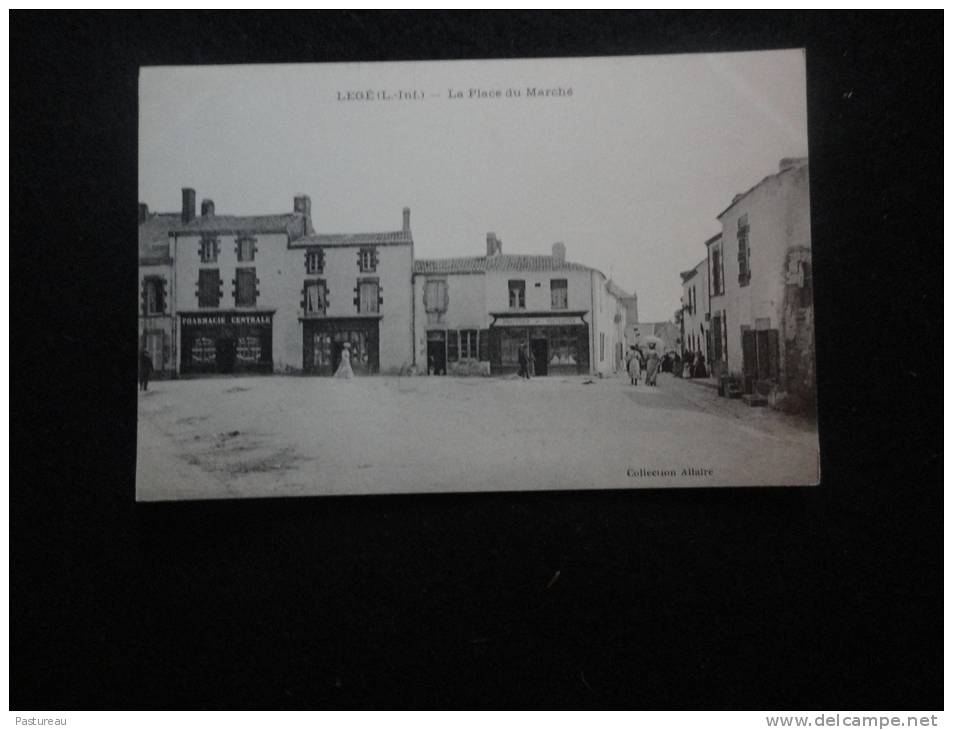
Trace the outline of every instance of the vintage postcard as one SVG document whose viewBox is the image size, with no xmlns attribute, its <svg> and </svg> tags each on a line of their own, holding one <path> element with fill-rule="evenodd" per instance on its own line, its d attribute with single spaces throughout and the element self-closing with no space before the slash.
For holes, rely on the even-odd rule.
<svg viewBox="0 0 953 730">
<path fill-rule="evenodd" d="M 819 480 L 805 64 L 803 50 L 724 54 L 519 60 L 141 68 L 139 95 L 139 369 L 137 499 L 141 501 L 393 493 L 818 484 Z"/>
</svg>

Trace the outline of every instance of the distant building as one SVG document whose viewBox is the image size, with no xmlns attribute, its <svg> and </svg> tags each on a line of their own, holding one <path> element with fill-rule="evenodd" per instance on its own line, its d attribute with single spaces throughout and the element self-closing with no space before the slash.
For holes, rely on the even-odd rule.
<svg viewBox="0 0 953 730">
<path fill-rule="evenodd" d="M 637 322 L 628 326 L 632 344 L 641 347 L 645 346 L 646 338 L 651 336 L 659 338 L 663 344 L 659 349 L 663 352 L 674 351 L 678 349 L 681 338 L 680 328 L 672 321 L 664 322 Z"/>
<path fill-rule="evenodd" d="M 723 228 L 721 236 L 708 243 L 708 264 L 711 287 L 712 358 L 716 375 L 727 373 L 742 381 L 747 393 L 759 382 L 769 387 L 775 396 L 785 394 L 813 403 L 814 388 L 813 286 L 808 185 L 809 171 L 807 158 L 781 160 L 778 172 L 765 178 L 745 193 L 735 196 L 730 205 L 717 216 Z"/>
<path fill-rule="evenodd" d="M 681 354 L 701 352 L 706 357 L 706 362 L 710 361 L 710 320 L 708 274 L 707 256 L 691 269 L 682 272 L 681 321 L 680 334 Z M 721 236 L 718 234 L 709 241 Z"/>
<path fill-rule="evenodd" d="M 179 220 L 178 214 L 162 214 L 150 213 L 146 204 L 139 204 L 138 242 L 139 264 L 139 348 L 147 350 L 153 364 L 153 377 L 164 378 L 173 376 L 176 372 L 175 357 L 174 300 L 172 259 L 170 253 L 168 229 Z"/>
<path fill-rule="evenodd" d="M 418 260 L 414 262 L 415 334 L 416 363 L 434 374 L 505 374 L 518 372 L 520 347 L 528 346 L 534 355 L 536 375 L 609 373 L 617 371 L 624 326 L 619 303 L 603 273 L 579 263 L 566 261 L 564 243 L 553 244 L 551 255 L 503 254 L 501 240 L 493 233 L 488 233 L 486 256 Z"/>
</svg>

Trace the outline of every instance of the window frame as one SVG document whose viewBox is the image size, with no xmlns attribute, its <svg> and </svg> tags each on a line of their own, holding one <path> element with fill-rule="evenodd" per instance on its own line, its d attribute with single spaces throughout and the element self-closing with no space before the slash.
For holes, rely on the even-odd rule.
<svg viewBox="0 0 953 730">
<path fill-rule="evenodd" d="M 550 279 L 551 309 L 560 311 L 569 309 L 568 304 L 568 279 L 562 278 L 564 279 Z M 563 301 L 561 305 L 557 305 L 556 298 L 556 293 L 562 291 L 563 297 Z M 559 287 L 555 286 L 557 284 L 562 284 Z"/>
<path fill-rule="evenodd" d="M 234 300 L 236 308 L 247 308 L 257 306 L 257 301 L 259 294 L 258 289 L 259 279 L 258 281 L 255 267 L 238 267 L 235 269 L 234 290 Z M 240 296 L 243 287 L 240 283 L 241 277 L 250 277 L 250 304 L 244 301 L 240 301 Z M 246 282 L 246 292 L 249 286 Z"/>
<path fill-rule="evenodd" d="M 508 280 L 508 297 L 509 309 L 518 310 L 526 310 L 526 279 L 521 280 Z M 514 293 L 518 295 L 516 304 L 513 305 Z M 515 290 L 514 284 L 519 285 Z"/>
<path fill-rule="evenodd" d="M 196 294 L 198 302 L 199 309 L 215 309 L 220 308 L 221 302 L 223 296 L 220 269 L 217 268 L 199 269 L 199 279 L 196 285 L 197 289 Z M 203 292 L 203 277 L 208 283 L 208 287 L 211 291 Z M 214 299 L 214 303 L 209 303 Z M 203 294 L 205 295 L 204 301 Z"/>
</svg>

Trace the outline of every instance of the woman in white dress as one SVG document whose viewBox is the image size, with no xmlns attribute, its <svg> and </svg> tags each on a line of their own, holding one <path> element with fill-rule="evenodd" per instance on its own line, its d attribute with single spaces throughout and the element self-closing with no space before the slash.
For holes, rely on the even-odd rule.
<svg viewBox="0 0 953 730">
<path fill-rule="evenodd" d="M 339 366 L 335 374 L 336 378 L 352 379 L 353 373 L 350 362 L 350 343 L 344 343 L 341 353 L 341 357 Z"/>
</svg>

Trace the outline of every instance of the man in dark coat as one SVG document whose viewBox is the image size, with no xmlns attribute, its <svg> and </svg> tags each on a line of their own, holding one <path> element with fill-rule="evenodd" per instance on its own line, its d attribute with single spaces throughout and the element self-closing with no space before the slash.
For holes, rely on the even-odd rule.
<svg viewBox="0 0 953 730">
<path fill-rule="evenodd" d="M 147 391 L 150 376 L 151 376 L 153 368 L 152 360 L 150 354 L 145 348 L 140 351 L 139 370 L 139 383 L 141 391 Z"/>
<path fill-rule="evenodd" d="M 521 377 L 529 378 L 528 365 L 525 348 L 522 344 L 518 349 L 519 375 Z"/>
</svg>

